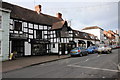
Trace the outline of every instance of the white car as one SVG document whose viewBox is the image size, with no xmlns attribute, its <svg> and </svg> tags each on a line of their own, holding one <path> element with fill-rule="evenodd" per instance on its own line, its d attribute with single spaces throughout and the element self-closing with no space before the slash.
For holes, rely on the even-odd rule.
<svg viewBox="0 0 120 80">
<path fill-rule="evenodd" d="M 97 50 L 98 54 L 101 53 L 112 53 L 112 48 L 110 46 L 103 44 L 101 46 L 100 44 Z"/>
</svg>

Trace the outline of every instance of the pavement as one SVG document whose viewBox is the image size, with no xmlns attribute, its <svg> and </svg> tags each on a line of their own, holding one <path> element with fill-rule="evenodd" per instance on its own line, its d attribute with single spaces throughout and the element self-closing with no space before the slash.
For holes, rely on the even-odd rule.
<svg viewBox="0 0 120 80">
<path fill-rule="evenodd" d="M 18 58 L 15 60 L 7 61 L 3 61 L 2 64 L 2 72 L 7 72 L 12 71 L 18 69 L 25 68 L 26 67 L 35 65 L 48 62 L 59 60 L 61 59 L 65 59 L 71 57 L 68 55 L 60 55 L 62 56 L 54 55 L 47 55 L 43 56 L 34 56 L 24 57 Z"/>
</svg>

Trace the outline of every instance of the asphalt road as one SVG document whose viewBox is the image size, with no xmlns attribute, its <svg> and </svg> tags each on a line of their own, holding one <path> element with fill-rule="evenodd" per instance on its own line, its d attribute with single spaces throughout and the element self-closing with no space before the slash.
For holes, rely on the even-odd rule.
<svg viewBox="0 0 120 80">
<path fill-rule="evenodd" d="M 118 49 L 114 50 L 113 50 L 111 54 L 90 54 L 86 56 L 80 57 L 73 57 L 66 59 L 56 61 L 42 64 L 37 65 L 28 67 L 21 69 L 5 73 L 3 73 L 3 78 L 118 78 L 118 66 L 117 68 L 118 62 Z"/>
</svg>

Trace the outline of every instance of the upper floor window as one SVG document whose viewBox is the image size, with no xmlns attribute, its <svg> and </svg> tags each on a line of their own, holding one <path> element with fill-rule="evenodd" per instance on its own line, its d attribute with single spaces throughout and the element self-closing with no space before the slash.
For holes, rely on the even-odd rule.
<svg viewBox="0 0 120 80">
<path fill-rule="evenodd" d="M 42 30 L 37 30 L 36 33 L 36 38 L 38 39 L 42 39 Z"/>
<path fill-rule="evenodd" d="M 1 53 L 1 40 L 0 42 L 0 55 Z"/>
<path fill-rule="evenodd" d="M 14 30 L 21 31 L 22 31 L 22 22 L 16 22 L 15 20 L 14 25 Z"/>
<path fill-rule="evenodd" d="M 60 31 L 56 31 L 56 37 L 60 37 Z"/>
<path fill-rule="evenodd" d="M 2 17 L 0 15 L 0 29 L 2 25 L 1 26 L 2 21 Z"/>
</svg>

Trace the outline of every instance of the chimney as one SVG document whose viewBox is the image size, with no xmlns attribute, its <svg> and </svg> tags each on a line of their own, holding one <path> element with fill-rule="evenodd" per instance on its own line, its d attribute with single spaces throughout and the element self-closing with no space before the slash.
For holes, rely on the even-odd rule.
<svg viewBox="0 0 120 80">
<path fill-rule="evenodd" d="M 116 34 L 118 34 L 118 30 L 116 30 Z"/>
<path fill-rule="evenodd" d="M 36 7 L 35 5 L 35 10 L 39 15 L 41 12 L 41 8 L 42 6 L 41 5 L 37 5 Z"/>
<path fill-rule="evenodd" d="M 61 13 L 57 13 L 56 16 L 57 18 L 62 19 L 62 14 Z"/>
</svg>

